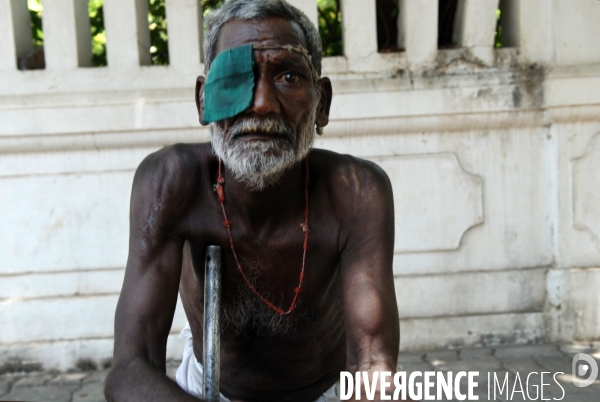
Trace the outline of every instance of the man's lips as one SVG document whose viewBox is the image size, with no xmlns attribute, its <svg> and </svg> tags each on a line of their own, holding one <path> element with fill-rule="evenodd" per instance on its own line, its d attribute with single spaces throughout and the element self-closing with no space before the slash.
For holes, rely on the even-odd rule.
<svg viewBox="0 0 600 402">
<path fill-rule="evenodd" d="M 244 133 L 236 135 L 232 138 L 234 141 L 240 139 L 245 141 L 260 140 L 266 140 L 270 141 L 275 140 L 286 140 L 287 136 L 282 134 L 276 133 L 278 134 L 259 132 L 250 132 L 248 133 Z"/>
</svg>

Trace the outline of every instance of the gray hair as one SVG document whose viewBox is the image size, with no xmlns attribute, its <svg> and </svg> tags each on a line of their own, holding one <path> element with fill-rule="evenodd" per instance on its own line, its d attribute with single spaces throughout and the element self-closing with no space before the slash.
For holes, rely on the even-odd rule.
<svg viewBox="0 0 600 402">
<path fill-rule="evenodd" d="M 236 19 L 241 20 L 261 20 L 273 17 L 277 17 L 292 21 L 298 24 L 304 33 L 307 44 L 307 50 L 310 55 L 315 68 L 320 76 L 321 72 L 322 46 L 320 36 L 318 30 L 304 13 L 291 5 L 284 0 L 230 0 L 223 3 L 222 7 L 208 14 L 206 18 L 206 32 L 204 40 L 205 72 L 207 74 L 213 61 L 216 56 L 216 48 L 218 39 L 222 28 L 228 21 Z"/>
</svg>

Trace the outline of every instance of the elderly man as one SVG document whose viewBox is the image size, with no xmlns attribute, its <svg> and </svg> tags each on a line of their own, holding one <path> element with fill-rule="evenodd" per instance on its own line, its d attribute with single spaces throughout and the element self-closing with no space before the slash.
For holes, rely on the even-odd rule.
<svg viewBox="0 0 600 402">
<path fill-rule="evenodd" d="M 399 324 L 392 274 L 394 216 L 391 184 L 383 171 L 371 162 L 310 147 L 316 134 L 327 124 L 332 95 L 330 79 L 321 78 L 321 46 L 318 32 L 305 15 L 282 0 L 231 0 L 208 17 L 205 44 L 207 78 L 197 78 L 196 101 L 201 122 L 210 124 L 212 144 L 181 144 L 167 147 L 145 158 L 136 173 L 132 191 L 129 254 L 123 287 L 116 312 L 114 364 L 105 387 L 109 401 L 192 401 L 201 396 L 203 320 L 204 251 L 207 245 L 220 245 L 223 250 L 221 361 L 221 400 L 282 401 L 339 400 L 336 387 L 341 371 L 395 371 L 399 344 Z M 183 334 L 189 339 L 175 384 L 165 374 L 165 350 L 179 291 L 189 324 Z"/>
</svg>

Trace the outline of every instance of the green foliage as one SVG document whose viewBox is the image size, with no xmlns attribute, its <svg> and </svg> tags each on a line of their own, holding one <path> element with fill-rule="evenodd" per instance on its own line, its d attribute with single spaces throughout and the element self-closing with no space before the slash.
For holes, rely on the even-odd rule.
<svg viewBox="0 0 600 402">
<path fill-rule="evenodd" d="M 149 0 L 148 19 L 149 26 L 151 47 L 150 48 L 151 60 L 153 65 L 168 65 L 169 63 L 168 45 L 167 24 L 165 0 Z"/>
<path fill-rule="evenodd" d="M 103 5 L 103 0 L 89 0 L 88 7 L 88 11 L 90 19 L 90 29 L 92 53 L 92 64 L 95 66 L 107 66 L 106 55 L 106 36 L 104 28 Z M 27 0 L 28 7 L 30 15 L 30 21 L 33 45 L 42 47 L 44 43 L 44 38 L 42 21 L 43 13 L 43 7 L 42 0 Z"/>
<path fill-rule="evenodd" d="M 28 7 L 30 15 L 30 22 L 33 44 L 35 46 L 43 46 L 43 41 L 44 39 L 42 27 L 42 14 L 43 8 L 40 0 L 28 0 Z"/>
<path fill-rule="evenodd" d="M 106 49 L 106 36 L 104 28 L 103 0 L 90 0 L 88 4 L 88 9 L 90 20 L 90 26 L 92 53 L 92 64 L 95 66 L 107 66 Z"/>
<path fill-rule="evenodd" d="M 497 8 L 496 16 L 497 14 L 497 23 L 495 32 L 494 45 L 495 48 L 502 48 L 502 33 L 501 14 L 501 10 Z"/>
<path fill-rule="evenodd" d="M 224 2 L 224 0 L 202 0 L 202 4 L 203 16 L 205 16 L 213 10 L 220 7 Z"/>
<path fill-rule="evenodd" d="M 318 20 L 318 26 L 320 35 L 322 40 L 323 50 L 323 56 L 335 56 L 343 54 L 341 14 L 339 0 L 318 0 L 318 11 L 319 15 Z"/>
</svg>

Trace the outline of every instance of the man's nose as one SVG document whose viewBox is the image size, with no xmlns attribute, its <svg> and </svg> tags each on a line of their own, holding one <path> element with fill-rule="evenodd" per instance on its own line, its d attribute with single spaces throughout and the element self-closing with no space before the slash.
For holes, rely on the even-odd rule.
<svg viewBox="0 0 600 402">
<path fill-rule="evenodd" d="M 256 80 L 252 104 L 248 111 L 263 115 L 270 114 L 279 114 L 281 110 L 281 106 L 277 97 L 276 90 L 274 83 L 270 82 L 266 77 L 262 76 Z"/>
</svg>

